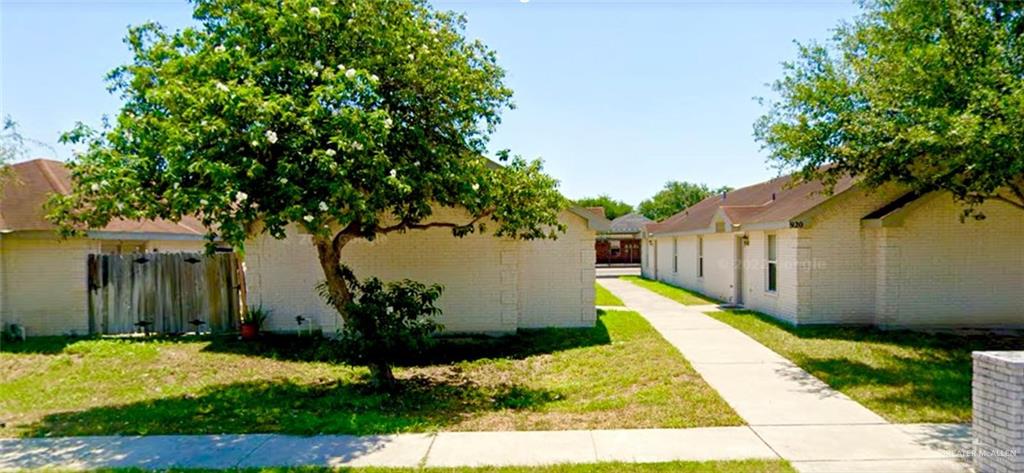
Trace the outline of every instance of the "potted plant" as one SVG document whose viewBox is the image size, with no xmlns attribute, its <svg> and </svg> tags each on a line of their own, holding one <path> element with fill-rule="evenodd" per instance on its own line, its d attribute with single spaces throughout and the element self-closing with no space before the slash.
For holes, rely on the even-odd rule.
<svg viewBox="0 0 1024 473">
<path fill-rule="evenodd" d="M 260 331 L 263 324 L 271 313 L 261 305 L 260 306 L 252 307 L 246 313 L 242 315 L 241 322 L 241 337 L 245 340 L 252 340 L 258 337 Z"/>
</svg>

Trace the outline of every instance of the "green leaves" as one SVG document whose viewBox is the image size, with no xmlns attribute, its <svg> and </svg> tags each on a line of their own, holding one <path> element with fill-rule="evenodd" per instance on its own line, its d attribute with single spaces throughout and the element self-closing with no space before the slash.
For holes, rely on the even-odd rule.
<svg viewBox="0 0 1024 473">
<path fill-rule="evenodd" d="M 633 207 L 625 202 L 615 200 L 605 193 L 596 197 L 590 197 L 575 200 L 575 204 L 582 207 L 603 207 L 606 219 L 613 220 L 618 217 L 629 213 L 633 211 Z"/>
<path fill-rule="evenodd" d="M 823 178 L 830 183 L 843 174 L 861 175 L 869 187 L 895 181 L 919 191 L 948 190 L 969 208 L 991 198 L 1024 209 L 1024 79 L 1024 5 L 978 0 L 965 2 L 925 2 L 911 1 L 868 3 L 864 14 L 852 23 L 840 26 L 828 46 L 801 45 L 797 61 L 787 64 L 785 76 L 773 85 L 779 97 L 755 126 L 755 135 L 781 166 L 798 168 L 804 178 Z"/>
<path fill-rule="evenodd" d="M 639 212 L 648 218 L 658 221 L 669 217 L 699 202 L 705 198 L 716 193 L 722 193 L 732 189 L 725 187 L 712 190 L 707 185 L 676 181 L 670 181 L 665 184 L 664 188 L 650 198 L 641 202 L 638 207 Z"/>
<path fill-rule="evenodd" d="M 422 0 L 378 2 L 194 0 L 197 27 L 169 33 L 153 22 L 131 28 L 125 41 L 134 59 L 108 74 L 110 89 L 124 100 L 122 111 L 99 132 L 80 125 L 63 138 L 87 149 L 70 164 L 77 187 L 70 196 L 54 198 L 51 216 L 68 234 L 86 227 L 101 227 L 114 218 L 160 218 L 174 220 L 194 214 L 210 229 L 209 237 L 240 247 L 255 230 L 281 237 L 289 224 L 297 224 L 324 238 L 343 230 L 368 239 L 383 231 L 405 231 L 430 218 L 432 206 L 466 207 L 475 220 L 449 225 L 457 235 L 479 230 L 489 221 L 499 235 L 532 238 L 549 235 L 563 202 L 556 190 L 557 182 L 543 174 L 540 164 L 515 159 L 506 168 L 491 166 L 482 157 L 488 136 L 512 98 L 494 54 L 481 43 L 464 39 L 464 18 L 432 9 Z"/>
</svg>

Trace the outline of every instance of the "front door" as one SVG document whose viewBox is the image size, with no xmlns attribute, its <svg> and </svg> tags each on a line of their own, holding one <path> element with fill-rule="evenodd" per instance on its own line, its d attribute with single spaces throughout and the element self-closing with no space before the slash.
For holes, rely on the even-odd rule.
<svg viewBox="0 0 1024 473">
<path fill-rule="evenodd" d="M 744 236 L 737 236 L 735 240 L 735 253 L 734 264 L 735 268 L 734 295 L 734 303 L 741 306 L 744 302 L 743 293 L 743 287 L 744 247 Z"/>
</svg>

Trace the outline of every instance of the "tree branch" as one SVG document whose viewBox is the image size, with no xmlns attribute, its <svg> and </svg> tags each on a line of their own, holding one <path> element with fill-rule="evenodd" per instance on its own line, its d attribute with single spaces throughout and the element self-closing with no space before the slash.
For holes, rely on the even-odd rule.
<svg viewBox="0 0 1024 473">
<path fill-rule="evenodd" d="M 998 194 L 996 194 L 990 198 L 1001 201 L 1011 205 L 1021 210 L 1024 210 L 1024 196 L 1021 196 L 1019 192 L 1015 192 L 1020 200 L 1015 200 L 1005 196 Z"/>
<path fill-rule="evenodd" d="M 469 227 L 476 224 L 481 220 L 493 214 L 494 210 L 490 209 L 477 216 L 470 221 L 464 224 L 459 224 L 451 222 L 441 222 L 417 223 L 406 221 L 402 221 L 394 225 L 383 227 L 377 227 L 376 231 L 379 233 L 389 233 L 397 231 L 403 231 L 411 229 L 418 230 L 424 230 L 432 228 L 462 228 Z"/>
<path fill-rule="evenodd" d="M 1017 196 L 1019 200 L 1017 200 L 999 193 L 986 194 L 974 193 L 969 194 L 971 197 L 979 199 L 982 201 L 987 200 L 994 200 L 1003 202 L 1021 210 L 1024 210 L 1024 194 L 1018 189 L 1010 187 Z"/>
</svg>

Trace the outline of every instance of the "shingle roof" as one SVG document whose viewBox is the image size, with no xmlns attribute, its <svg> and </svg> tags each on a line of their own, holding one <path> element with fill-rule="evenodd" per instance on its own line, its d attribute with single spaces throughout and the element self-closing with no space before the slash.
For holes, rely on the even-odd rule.
<svg viewBox="0 0 1024 473">
<path fill-rule="evenodd" d="M 643 230 L 644 226 L 653 222 L 653 221 L 642 215 L 637 213 L 629 213 L 616 218 L 611 221 L 610 229 L 611 233 L 634 233 Z"/>
<path fill-rule="evenodd" d="M 18 231 L 55 230 L 55 226 L 45 219 L 44 204 L 52 193 L 69 194 L 72 184 L 69 170 L 62 162 L 45 159 L 35 159 L 11 165 L 9 174 L 3 176 L 3 183 L 0 187 L 0 231 Z M 126 220 L 114 220 L 98 231 L 125 233 L 153 233 L 201 236 L 205 234 L 203 227 L 199 221 L 191 217 L 187 217 L 178 222 L 159 220 L 138 221 Z"/>
<path fill-rule="evenodd" d="M 724 194 L 713 195 L 690 207 L 660 222 L 646 225 L 646 230 L 652 233 L 672 233 L 694 231 L 709 228 L 719 208 L 733 224 L 742 225 L 786 221 L 798 216 L 822 203 L 832 197 L 823 193 L 824 185 L 819 181 L 810 181 L 793 184 L 793 176 L 782 176 L 771 180 L 734 190 Z M 854 185 L 854 179 L 845 176 L 837 182 L 833 190 L 833 195 L 846 191 Z"/>
</svg>

